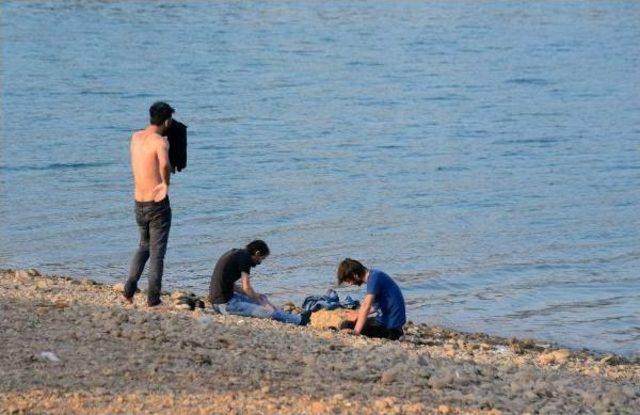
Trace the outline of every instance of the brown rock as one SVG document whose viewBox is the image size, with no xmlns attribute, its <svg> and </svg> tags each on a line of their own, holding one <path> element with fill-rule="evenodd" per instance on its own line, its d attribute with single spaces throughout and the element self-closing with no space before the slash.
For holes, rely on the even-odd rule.
<svg viewBox="0 0 640 415">
<path fill-rule="evenodd" d="M 420 403 L 414 403 L 410 404 L 406 404 L 402 406 L 402 409 L 405 413 L 410 414 L 422 414 L 427 412 L 424 404 Z"/>
<path fill-rule="evenodd" d="M 390 384 L 396 381 L 396 380 L 400 374 L 401 369 L 397 366 L 395 366 L 383 372 L 380 378 L 380 382 L 383 384 Z"/>
<path fill-rule="evenodd" d="M 188 303 L 179 303 L 173 306 L 177 310 L 189 311 L 193 310 L 192 306 Z"/>
<path fill-rule="evenodd" d="M 328 405 L 325 403 L 321 401 L 314 401 L 316 402 L 312 402 L 309 408 L 311 413 L 314 414 L 323 415 L 331 412 L 332 408 Z"/>
<path fill-rule="evenodd" d="M 441 414 L 449 414 L 452 412 L 450 407 L 447 405 L 446 405 L 443 404 L 438 406 L 438 412 Z"/>
<path fill-rule="evenodd" d="M 288 302 L 284 304 L 283 303 L 282 310 L 289 313 L 297 314 L 300 314 L 302 311 L 302 309 L 291 302 Z"/>
<path fill-rule="evenodd" d="M 609 354 L 600 359 L 600 364 L 613 365 L 611 366 L 617 365 L 624 364 L 625 360 L 622 358 L 618 356 L 611 354 Z"/>
<path fill-rule="evenodd" d="M 29 278 L 29 275 L 27 271 L 23 270 L 15 270 L 14 274 L 16 278 L 21 279 L 25 279 Z"/>
<path fill-rule="evenodd" d="M 339 310 L 320 310 L 311 314 L 310 325 L 315 328 L 324 329 L 332 328 L 335 329 L 341 329 L 353 321 L 350 317 L 350 312 L 341 309 Z"/>
<path fill-rule="evenodd" d="M 437 372 L 430 378 L 428 383 L 432 388 L 437 389 L 442 389 L 449 385 L 451 385 L 454 381 L 454 374 L 452 370 L 448 369 L 442 369 Z"/>
<path fill-rule="evenodd" d="M 171 299 L 174 300 L 179 300 L 182 298 L 186 297 L 190 297 L 191 295 L 183 291 L 176 291 L 171 294 Z"/>
<path fill-rule="evenodd" d="M 538 363 L 544 365 L 559 364 L 563 364 L 567 362 L 571 354 L 570 350 L 564 349 L 559 349 L 561 350 L 552 351 L 541 354 L 538 358 Z"/>
</svg>

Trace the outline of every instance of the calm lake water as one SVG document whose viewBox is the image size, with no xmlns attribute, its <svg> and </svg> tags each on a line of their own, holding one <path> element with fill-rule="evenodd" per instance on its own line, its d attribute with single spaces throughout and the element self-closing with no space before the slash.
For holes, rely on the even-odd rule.
<svg viewBox="0 0 640 415">
<path fill-rule="evenodd" d="M 228 2 L 4 1 L 0 6 L 2 57 L 0 188 L 0 267 L 28 267 L 111 282 L 123 279 L 137 241 L 128 154 L 129 133 L 146 125 L 148 107 L 154 100 L 165 99 L 177 109 L 176 117 L 190 126 L 188 169 L 174 176 L 171 197 L 174 215 L 163 286 L 206 291 L 215 260 L 225 251 L 261 237 L 271 245 L 273 256 L 255 271 L 255 286 L 281 300 L 301 301 L 306 295 L 321 293 L 333 283 L 337 262 L 348 255 L 394 275 L 405 292 L 410 319 L 509 336 L 531 336 L 567 345 L 634 355 L 640 353 L 640 2 L 517 3 L 441 2 Z"/>
</svg>

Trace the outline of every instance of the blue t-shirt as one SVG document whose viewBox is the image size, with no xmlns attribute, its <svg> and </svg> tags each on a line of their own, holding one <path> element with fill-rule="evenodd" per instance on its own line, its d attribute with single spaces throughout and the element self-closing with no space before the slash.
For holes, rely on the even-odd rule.
<svg viewBox="0 0 640 415">
<path fill-rule="evenodd" d="M 369 275 L 367 282 L 367 294 L 374 294 L 374 306 L 379 309 L 380 315 L 376 318 L 379 323 L 389 329 L 395 329 L 400 328 L 406 323 L 405 304 L 403 296 L 399 287 L 389 275 L 379 270 L 371 269 Z"/>
</svg>

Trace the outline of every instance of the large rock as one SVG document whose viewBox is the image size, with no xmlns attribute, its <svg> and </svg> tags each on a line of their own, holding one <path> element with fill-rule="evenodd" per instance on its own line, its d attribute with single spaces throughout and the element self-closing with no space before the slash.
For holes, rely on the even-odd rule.
<svg viewBox="0 0 640 415">
<path fill-rule="evenodd" d="M 352 313 L 348 310 L 340 309 L 335 310 L 320 310 L 315 312 L 311 315 L 310 324 L 312 327 L 322 329 L 341 329 L 347 327 L 355 321 L 350 315 Z"/>
</svg>

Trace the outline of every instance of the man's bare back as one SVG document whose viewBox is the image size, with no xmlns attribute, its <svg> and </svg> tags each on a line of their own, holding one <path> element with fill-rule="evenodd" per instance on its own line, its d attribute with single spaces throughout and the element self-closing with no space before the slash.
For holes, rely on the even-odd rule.
<svg viewBox="0 0 640 415">
<path fill-rule="evenodd" d="M 158 127 L 153 124 L 142 130 L 137 132 L 132 135 L 130 148 L 132 169 L 134 179 L 135 193 L 135 200 L 141 202 L 155 201 L 157 202 L 162 200 L 167 196 L 170 177 L 169 146 L 167 138 L 160 135 Z"/>
</svg>

